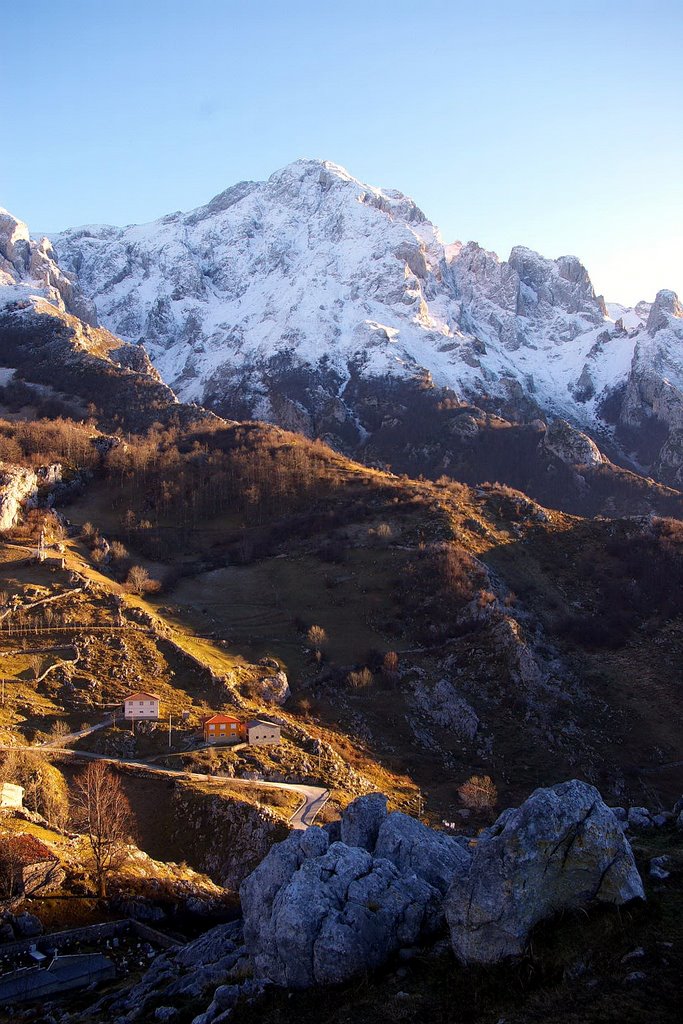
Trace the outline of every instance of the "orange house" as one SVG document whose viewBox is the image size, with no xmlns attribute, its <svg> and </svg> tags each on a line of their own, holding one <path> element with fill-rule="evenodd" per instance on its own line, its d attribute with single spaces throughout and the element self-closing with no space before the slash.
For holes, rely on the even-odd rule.
<svg viewBox="0 0 683 1024">
<path fill-rule="evenodd" d="M 230 715 L 216 714 L 204 720 L 203 725 L 203 733 L 205 742 L 212 743 L 234 743 L 246 741 L 246 728 L 240 720 Z"/>
</svg>

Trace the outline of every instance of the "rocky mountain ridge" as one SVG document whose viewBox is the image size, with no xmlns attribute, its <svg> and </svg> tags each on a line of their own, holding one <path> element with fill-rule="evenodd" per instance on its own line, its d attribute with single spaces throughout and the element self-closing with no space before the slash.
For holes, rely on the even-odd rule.
<svg viewBox="0 0 683 1024">
<path fill-rule="evenodd" d="M 575 256 L 549 260 L 520 245 L 505 262 L 475 243 L 445 245 L 438 231 L 411 199 L 396 191 L 370 187 L 328 161 L 300 160 L 273 174 L 265 183 L 241 182 L 190 213 L 174 213 L 151 224 L 124 228 L 89 226 L 59 233 L 53 240 L 61 265 L 73 275 L 108 327 L 130 341 L 144 340 L 164 380 L 183 398 L 236 418 L 259 418 L 326 439 L 347 451 L 360 451 L 377 428 L 364 393 L 379 394 L 388 382 L 401 393 L 429 385 L 517 420 L 562 417 L 601 440 L 616 442 L 637 468 L 650 470 L 675 487 L 680 483 L 680 418 L 683 365 L 680 307 L 673 292 L 660 292 L 651 308 L 644 302 L 632 310 L 596 296 L 587 272 Z"/>
<path fill-rule="evenodd" d="M 97 325 L 97 320 L 94 306 L 74 283 L 73 278 L 59 267 L 51 244 L 47 236 L 37 240 L 31 239 L 28 226 L 0 206 L 0 305 L 41 297 L 61 311 L 71 313 L 88 324 Z"/>
</svg>

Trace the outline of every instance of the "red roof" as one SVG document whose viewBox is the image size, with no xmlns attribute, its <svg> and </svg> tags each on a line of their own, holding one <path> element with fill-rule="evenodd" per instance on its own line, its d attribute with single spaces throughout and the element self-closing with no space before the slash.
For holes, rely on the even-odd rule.
<svg viewBox="0 0 683 1024">
<path fill-rule="evenodd" d="M 27 833 L 22 833 L 11 836 L 3 835 L 0 847 L 0 857 L 18 861 L 24 866 L 46 861 L 57 861 L 58 857 L 49 847 L 34 836 Z"/>
<path fill-rule="evenodd" d="M 144 691 L 138 691 L 128 695 L 124 699 L 124 701 L 128 701 L 134 699 L 147 698 L 149 699 L 160 700 L 160 696 Z"/>
<path fill-rule="evenodd" d="M 230 723 L 242 724 L 240 720 L 233 716 L 222 714 L 215 714 L 208 718 L 204 719 L 203 724 L 206 725 L 210 723 L 217 724 L 232 724 Z"/>
</svg>

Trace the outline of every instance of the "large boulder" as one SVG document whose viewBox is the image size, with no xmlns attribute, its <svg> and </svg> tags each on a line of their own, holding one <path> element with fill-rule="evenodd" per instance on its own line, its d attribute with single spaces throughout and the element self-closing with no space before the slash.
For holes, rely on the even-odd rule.
<svg viewBox="0 0 683 1024">
<path fill-rule="evenodd" d="M 260 680 L 260 688 L 261 698 L 267 703 L 284 705 L 290 697 L 291 693 L 286 673 L 279 669 L 275 674 Z"/>
<path fill-rule="evenodd" d="M 338 984 L 366 970 L 378 967 L 399 947 L 414 944 L 422 933 L 426 922 L 432 920 L 442 894 L 413 874 L 405 876 L 389 861 L 374 857 L 366 850 L 334 842 L 323 856 L 306 858 L 272 900 L 271 912 L 255 926 L 255 908 L 262 904 L 257 894 L 256 905 L 250 903 L 256 888 L 247 878 L 240 891 L 245 919 L 245 937 L 253 959 L 256 978 L 277 985 L 300 989 L 315 985 Z M 289 849 L 285 858 L 292 863 Z M 272 876 L 281 874 L 277 868 Z"/>
<path fill-rule="evenodd" d="M 590 437 L 572 426 L 565 420 L 557 418 L 548 427 L 541 443 L 541 448 L 545 453 L 556 457 L 568 465 L 599 466 L 607 461 Z"/>
<path fill-rule="evenodd" d="M 341 841 L 328 830 L 315 827 L 296 833 L 273 848 L 240 888 L 246 946 L 252 958 L 255 976 L 260 981 L 296 988 L 339 983 L 367 969 L 381 965 L 398 948 L 416 943 L 443 923 L 443 897 L 456 873 L 467 873 L 471 855 L 467 847 L 453 837 L 440 834 L 402 813 L 387 814 L 386 797 L 378 793 L 360 797 L 345 809 L 338 831 Z"/>
<path fill-rule="evenodd" d="M 284 841 L 273 846 L 258 866 L 242 883 L 239 891 L 244 920 L 244 938 L 247 948 L 253 951 L 259 950 L 267 943 L 271 932 L 270 923 L 274 902 L 281 889 L 286 886 L 306 858 L 320 856 L 327 851 L 329 843 L 328 835 L 323 829 L 314 826 L 303 831 L 295 831 Z"/>
<path fill-rule="evenodd" d="M 536 790 L 520 808 L 505 813 L 475 847 L 468 874 L 456 873 L 444 903 L 454 951 L 461 962 L 491 963 L 523 952 L 530 932 L 536 923 L 563 909 L 584 907 L 595 900 L 617 904 L 644 897 L 642 883 L 622 827 L 594 787 L 575 780 L 549 788 Z"/>
<path fill-rule="evenodd" d="M 341 841 L 349 846 L 362 848 L 370 852 L 374 850 L 380 828 L 387 816 L 387 797 L 380 793 L 372 793 L 356 799 L 344 810 L 341 820 Z"/>
<path fill-rule="evenodd" d="M 393 812 L 382 822 L 374 849 L 375 856 L 390 860 L 403 875 L 413 873 L 443 893 L 448 890 L 456 874 L 467 874 L 472 857 L 468 847 L 453 837 L 430 829 L 419 821 L 400 812 Z"/>
</svg>

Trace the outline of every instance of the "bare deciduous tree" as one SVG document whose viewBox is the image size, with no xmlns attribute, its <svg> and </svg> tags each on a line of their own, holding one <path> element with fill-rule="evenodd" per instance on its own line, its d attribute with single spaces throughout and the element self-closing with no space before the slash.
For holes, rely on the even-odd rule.
<svg viewBox="0 0 683 1024">
<path fill-rule="evenodd" d="M 126 846 L 130 842 L 133 820 L 130 805 L 118 777 L 111 768 L 101 761 L 90 763 L 75 779 L 75 799 L 78 823 L 87 835 L 92 855 L 96 882 L 99 896 L 106 897 L 108 876 L 125 860 Z"/>
<path fill-rule="evenodd" d="M 497 789 L 490 776 L 478 776 L 474 775 L 458 787 L 458 793 L 463 804 L 470 809 L 492 809 L 497 801 Z"/>
<path fill-rule="evenodd" d="M 135 565 L 130 568 L 126 581 L 126 584 L 129 590 L 134 593 L 140 595 L 157 591 L 161 588 L 158 580 L 152 579 L 147 571 L 143 566 Z"/>
</svg>

